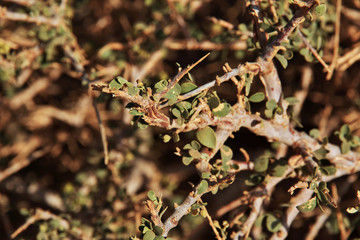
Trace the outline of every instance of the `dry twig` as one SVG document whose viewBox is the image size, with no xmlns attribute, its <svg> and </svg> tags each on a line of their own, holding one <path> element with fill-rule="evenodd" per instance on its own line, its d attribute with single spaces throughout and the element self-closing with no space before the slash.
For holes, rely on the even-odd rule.
<svg viewBox="0 0 360 240">
<path fill-rule="evenodd" d="M 330 67 L 330 73 L 329 71 L 326 77 L 327 80 L 330 80 L 336 67 L 337 61 L 339 54 L 340 35 L 340 20 L 341 16 L 342 0 L 337 0 L 336 3 L 336 12 L 335 31 L 335 37 L 334 42 L 333 55 Z"/>
</svg>

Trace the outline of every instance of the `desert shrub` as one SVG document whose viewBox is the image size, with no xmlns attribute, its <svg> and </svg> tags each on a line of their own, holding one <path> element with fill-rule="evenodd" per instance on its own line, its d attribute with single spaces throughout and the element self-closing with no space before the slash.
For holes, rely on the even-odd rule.
<svg viewBox="0 0 360 240">
<path fill-rule="evenodd" d="M 359 235 L 358 214 L 360 199 L 358 174 L 360 155 L 360 86 L 358 67 L 360 5 L 355 1 L 351 2 L 310 0 L 306 1 L 244 1 L 150 1 L 98 1 L 94 0 L 72 1 L 37 1 L 1 0 L 0 17 L 0 76 L 1 80 L 0 139 L 1 170 L 0 175 L 2 235 L 18 239 L 258 239 L 337 238 L 355 238 Z"/>
</svg>

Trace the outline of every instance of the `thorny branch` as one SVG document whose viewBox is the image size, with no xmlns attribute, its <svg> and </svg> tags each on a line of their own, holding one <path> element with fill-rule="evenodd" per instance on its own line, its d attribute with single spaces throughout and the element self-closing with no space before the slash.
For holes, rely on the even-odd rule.
<svg viewBox="0 0 360 240">
<path fill-rule="evenodd" d="M 211 167 L 209 162 L 228 138 L 241 127 L 245 127 L 257 135 L 264 136 L 270 141 L 278 141 L 299 150 L 303 153 L 310 155 L 322 146 L 319 142 L 303 132 L 296 131 L 291 125 L 286 113 L 269 120 L 265 120 L 257 114 L 249 114 L 244 108 L 243 103 L 239 102 L 232 106 L 232 110 L 227 116 L 220 118 L 210 116 L 200 110 L 199 114 L 194 120 L 179 126 L 175 121 L 171 122 L 169 118 L 158 110 L 168 107 L 167 103 L 160 105 L 153 100 L 136 95 L 131 95 L 122 90 L 114 90 L 103 86 L 93 85 L 93 88 L 105 92 L 112 93 L 114 97 L 119 97 L 127 99 L 139 105 L 140 111 L 145 113 L 145 120 L 151 125 L 159 126 L 168 129 L 177 129 L 177 132 L 184 132 L 202 128 L 210 125 L 217 126 L 216 133 L 217 144 L 213 150 L 206 149 L 202 150 L 208 154 L 210 158 L 198 162 L 197 169 L 200 173 L 209 172 Z M 188 93 L 179 96 L 176 102 L 185 100 L 237 76 L 241 76 L 246 73 L 259 74 L 264 87 L 268 101 L 272 99 L 280 103 L 284 110 L 288 107 L 282 99 L 282 86 L 276 68 L 272 61 L 279 50 L 284 49 L 281 45 L 304 19 L 304 17 L 310 9 L 317 5 L 318 1 L 308 1 L 306 5 L 298 9 L 286 26 L 279 30 L 277 37 L 271 42 L 264 46 L 263 54 L 258 58 L 256 62 L 243 64 L 234 69 L 228 69 L 227 73 L 203 85 Z M 336 174 L 332 176 L 326 176 L 321 179 L 326 182 L 352 172 L 360 171 L 360 167 L 358 163 L 360 159 L 360 154 L 353 152 L 342 154 L 338 146 L 327 143 L 326 147 L 328 151 L 327 158 L 338 168 Z M 176 207 L 175 211 L 162 225 L 164 230 L 163 236 L 167 236 L 169 231 L 177 225 L 179 220 L 186 214 L 193 204 L 197 202 L 204 193 L 198 194 L 192 191 L 182 204 Z M 292 205 L 287 212 L 287 220 L 281 230 L 281 234 L 274 235 L 273 239 L 283 239 L 287 234 L 288 229 L 298 212 L 296 206 L 310 198 L 313 192 L 309 190 L 302 190 L 293 200 Z M 244 227 L 236 236 L 247 236 L 262 206 L 263 198 L 256 198 L 253 203 L 253 209 Z M 198 62 L 179 72 L 172 80 L 166 89 L 157 94 L 158 99 L 163 97 L 176 83 L 198 63 L 202 60 L 201 58 Z M 266 187 L 266 192 L 270 193 L 273 189 L 283 178 L 274 178 Z M 254 9 L 254 18 L 258 19 L 258 14 Z M 288 168 L 288 174 L 293 170 Z M 147 94 L 151 94 L 150 88 Z"/>
<path fill-rule="evenodd" d="M 345 175 L 360 171 L 360 154 L 355 152 L 342 153 L 339 147 L 333 144 L 325 144 L 303 132 L 295 130 L 286 112 L 288 104 L 283 98 L 283 91 L 278 73 L 273 60 L 278 51 L 287 49 L 281 45 L 287 41 L 289 36 L 303 21 L 310 9 L 319 4 L 319 0 L 293 1 L 296 10 L 293 18 L 282 28 L 277 28 L 277 35 L 271 43 L 268 34 L 259 27 L 264 21 L 264 16 L 261 11 L 260 1 L 252 0 L 249 6 L 255 27 L 254 33 L 246 32 L 243 36 L 258 39 L 262 48 L 262 53 L 255 62 L 244 63 L 233 69 L 226 63 L 224 67 L 225 74 L 185 94 L 177 96 L 176 102 L 163 98 L 177 83 L 208 55 L 188 66 L 167 82 L 167 86 L 161 91 L 154 94 L 152 88 L 147 88 L 140 94 L 129 93 L 130 85 L 115 89 L 96 84 L 92 85 L 92 89 L 108 93 L 136 104 L 134 108 L 143 114 L 143 118 L 149 125 L 157 126 L 180 133 L 201 129 L 208 126 L 215 126 L 216 144 L 213 148 L 202 147 L 199 151 L 208 157 L 195 160 L 196 170 L 201 174 L 209 174 L 213 167 L 211 163 L 219 150 L 233 133 L 244 127 L 256 135 L 265 137 L 270 142 L 276 141 L 294 148 L 298 153 L 299 165 L 308 165 L 309 169 L 315 167 L 314 152 L 324 147 L 327 151 L 326 157 L 337 170 L 335 174 L 330 176 L 316 175 L 316 182 L 327 182 Z M 187 39 L 179 40 L 169 36 L 162 44 L 162 48 L 153 53 L 141 70 L 134 65 L 130 71 L 130 82 L 134 84 L 148 75 L 164 55 L 164 49 L 179 50 L 219 50 L 223 49 L 240 50 L 246 49 L 247 45 L 243 38 L 231 43 L 216 43 L 206 40 L 198 41 L 191 37 L 188 31 L 185 18 L 178 12 L 173 1 L 168 0 L 170 15 Z M 166 237 L 169 233 L 188 212 L 195 203 L 201 203 L 201 197 L 216 188 L 234 180 L 234 175 L 243 170 L 254 170 L 254 164 L 245 150 L 241 149 L 247 161 L 241 162 L 231 159 L 230 163 L 237 165 L 238 169 L 231 169 L 225 177 L 221 176 L 208 181 L 209 185 L 205 192 L 198 192 L 200 184 L 193 188 L 183 203 L 163 222 L 159 213 L 160 208 L 151 201 L 145 201 L 153 223 L 163 229 L 162 235 Z M 277 184 L 287 178 L 293 177 L 298 166 L 289 164 L 283 177 L 267 176 L 266 181 L 218 211 L 218 216 L 242 205 L 251 209 L 246 221 L 241 223 L 240 229 L 231 236 L 235 239 L 249 236 L 252 230 L 256 219 L 263 211 Z M 48 25 L 54 28 L 64 27 L 71 34 L 72 43 L 62 46 L 63 52 L 77 73 L 76 77 L 91 83 L 84 67 L 87 63 L 84 52 L 78 44 L 75 36 L 69 29 L 63 18 L 67 1 L 62 0 L 53 17 L 35 16 L 11 11 L 11 8 L 0 7 L 0 19 Z M 267 100 L 274 100 L 283 111 L 270 119 L 265 119 L 260 113 L 252 114 L 250 110 L 245 108 L 243 91 L 246 75 L 259 76 L 264 87 Z M 238 102 L 231 106 L 231 112 L 224 117 L 214 116 L 206 102 L 207 98 L 203 94 L 229 80 L 236 85 Z M 342 2 L 338 0 L 336 31 L 333 56 L 330 68 L 317 54 L 303 35 L 298 31 L 305 44 L 329 73 L 329 79 L 335 70 L 344 71 L 358 59 L 359 46 L 355 44 L 343 57 L 338 57 L 340 30 L 340 12 L 345 10 L 341 8 Z M 33 161 L 52 151 L 49 147 L 40 147 L 45 143 L 36 137 L 25 143 L 27 147 L 17 152 L 10 162 L 9 167 L 0 173 L 0 182 L 28 165 Z M 14 110 L 18 110 L 24 105 L 29 108 L 34 107 L 33 98 L 40 92 L 46 91 L 51 85 L 48 78 L 39 78 L 25 90 L 20 92 L 7 103 Z M 296 206 L 311 198 L 314 192 L 308 189 L 303 189 L 292 198 L 290 206 L 283 217 L 281 228 L 271 239 L 284 239 L 288 234 L 289 229 L 298 212 Z M 70 125 L 77 127 L 83 125 L 86 111 L 66 112 L 56 108 L 39 107 L 35 112 L 48 120 L 55 119 L 66 122 Z M 164 113 L 164 109 L 182 101 L 200 96 L 192 117 L 185 124 L 180 124 Z M 38 209 L 26 223 L 13 233 L 13 238 L 37 221 L 53 219 L 60 221 L 63 228 L 71 233 L 69 222 L 49 212 Z M 39 45 L 28 43 L 17 43 L 0 38 L 14 50 L 26 45 L 31 48 L 27 52 L 31 61 L 44 53 L 45 49 Z M 142 36 L 125 43 L 108 43 L 97 54 L 101 55 L 108 50 L 129 50 L 146 39 Z M 95 100 L 93 100 L 103 142 L 106 164 L 109 159 L 105 132 Z M 32 73 L 31 67 L 25 67 L 17 78 L 17 87 L 23 86 Z M 235 33 L 234 27 L 231 23 L 211 17 L 211 21 Z M 37 1 L 3 0 L 27 7 L 33 5 Z M 267 0 L 275 22 L 280 23 L 272 0 Z M 90 104 L 88 97 L 83 99 L 80 109 L 84 109 Z M 144 33 L 148 36 L 156 31 L 153 24 Z M 35 118 L 32 115 L 26 120 L 30 130 Z M 109 167 L 113 175 L 119 177 L 112 161 Z M 325 222 L 323 217 L 316 223 L 314 232 Z M 0 152 L 8 156 L 12 155 L 8 148 L 1 148 Z M 346 230 L 342 224 L 341 229 L 342 238 L 346 238 Z M 342 215 L 338 209 L 337 221 L 342 222 Z M 127 187 L 127 193 L 137 191 Z M 121 178 L 115 182 L 121 187 Z M 214 230 L 218 239 L 220 239 L 219 233 Z M 333 194 L 336 201 L 338 201 L 337 194 Z M 299 103 L 296 115 L 300 112 Z M 238 3 L 245 5 L 245 0 Z M 330 215 L 325 211 L 325 218 Z M 300 102 L 305 101 L 305 96 Z M 210 214 L 206 215 L 211 220 Z M 215 228 L 212 222 L 211 227 Z M 332 185 L 335 192 L 336 188 Z"/>
</svg>

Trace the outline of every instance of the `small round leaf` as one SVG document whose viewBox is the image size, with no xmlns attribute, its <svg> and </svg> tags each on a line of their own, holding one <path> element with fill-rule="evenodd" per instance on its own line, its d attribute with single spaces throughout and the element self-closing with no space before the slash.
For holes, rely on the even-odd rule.
<svg viewBox="0 0 360 240">
<path fill-rule="evenodd" d="M 216 136 L 214 130 L 210 127 L 206 127 L 197 131 L 196 136 L 200 143 L 205 146 L 209 148 L 215 148 L 216 144 Z"/>
<path fill-rule="evenodd" d="M 161 236 L 163 232 L 163 229 L 159 226 L 155 225 L 157 226 L 154 226 L 154 231 L 157 236 Z"/>
<path fill-rule="evenodd" d="M 189 92 L 197 88 L 198 87 L 194 84 L 190 82 L 186 82 L 182 84 L 181 85 L 181 94 L 184 94 Z"/>
<path fill-rule="evenodd" d="M 180 118 L 181 116 L 181 111 L 180 113 L 179 109 L 175 108 L 174 107 L 171 111 L 173 115 L 177 118 Z"/>
<path fill-rule="evenodd" d="M 326 4 L 319 4 L 315 9 L 315 13 L 317 16 L 321 16 L 325 14 L 326 12 Z"/>
<path fill-rule="evenodd" d="M 220 103 L 220 99 L 215 95 L 213 96 L 211 96 L 208 100 L 207 102 L 210 108 L 213 109 L 218 107 Z"/>
<path fill-rule="evenodd" d="M 223 145 L 220 149 L 221 159 L 226 162 L 232 159 L 233 155 L 232 149 L 229 147 L 225 145 Z"/>
<path fill-rule="evenodd" d="M 189 152 L 189 154 L 192 158 L 196 159 L 200 159 L 201 158 L 201 154 L 198 150 L 192 149 L 190 149 Z"/>
<path fill-rule="evenodd" d="M 263 101 L 265 98 L 265 94 L 261 92 L 257 92 L 259 93 L 256 93 L 249 97 L 249 101 L 255 103 L 257 103 Z"/>
<path fill-rule="evenodd" d="M 212 112 L 213 112 L 214 115 L 219 117 L 223 117 L 230 113 L 231 109 L 231 105 L 227 103 L 222 103 L 217 106 L 219 107 L 214 108 Z"/>
<path fill-rule="evenodd" d="M 206 180 L 202 180 L 199 185 L 197 190 L 197 194 L 200 194 L 205 193 L 208 188 L 208 182 Z"/>
<path fill-rule="evenodd" d="M 192 141 L 191 142 L 191 147 L 196 150 L 199 150 L 201 147 L 200 143 L 198 141 L 194 140 Z"/>
<path fill-rule="evenodd" d="M 157 198 L 154 191 L 152 190 L 150 190 L 147 195 L 148 195 L 148 198 L 152 201 L 157 201 Z"/>
<path fill-rule="evenodd" d="M 271 214 L 269 214 L 266 219 L 266 226 L 269 231 L 275 233 L 279 231 L 281 227 L 281 222 L 278 218 Z"/>
<path fill-rule="evenodd" d="M 109 84 L 109 88 L 112 89 L 119 89 L 123 86 L 126 81 L 127 83 L 127 80 L 121 77 L 117 77 L 117 78 L 112 80 Z"/>
<path fill-rule="evenodd" d="M 286 69 L 287 65 L 288 67 L 288 63 L 287 59 L 282 55 L 278 54 L 275 56 L 278 61 L 280 62 L 284 69 Z"/>
<path fill-rule="evenodd" d="M 300 212 L 304 213 L 309 212 L 315 209 L 317 203 L 316 202 L 316 197 L 314 197 L 312 198 L 306 202 L 296 207 Z"/>
<path fill-rule="evenodd" d="M 311 136 L 316 139 L 320 137 L 320 131 L 317 129 L 311 129 L 309 133 L 310 135 Z"/>
<path fill-rule="evenodd" d="M 178 83 L 168 91 L 164 97 L 164 98 L 172 100 L 175 100 L 177 97 L 181 92 L 181 87 Z"/>
<path fill-rule="evenodd" d="M 277 106 L 277 102 L 273 99 L 269 100 L 266 102 L 266 108 L 270 110 L 274 110 Z"/>
<path fill-rule="evenodd" d="M 148 231 L 144 234 L 143 239 L 144 240 L 154 240 L 156 235 L 153 231 Z"/>
<path fill-rule="evenodd" d="M 182 161 L 184 165 L 188 165 L 193 161 L 193 157 L 189 156 L 183 156 L 182 159 Z"/>
<path fill-rule="evenodd" d="M 256 158 L 254 164 L 254 170 L 257 172 L 263 172 L 267 170 L 269 162 L 269 158 L 265 156 L 261 156 L 261 157 Z"/>
<path fill-rule="evenodd" d="M 272 175 L 276 177 L 281 177 L 285 174 L 287 167 L 287 161 L 282 159 L 275 161 L 272 165 L 271 167 L 272 171 Z"/>
</svg>

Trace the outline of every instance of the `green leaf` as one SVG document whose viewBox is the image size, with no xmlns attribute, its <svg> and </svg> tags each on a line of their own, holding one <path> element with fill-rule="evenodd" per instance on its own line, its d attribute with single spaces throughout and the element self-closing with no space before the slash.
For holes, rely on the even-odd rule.
<svg viewBox="0 0 360 240">
<path fill-rule="evenodd" d="M 272 118 L 273 116 L 273 110 L 268 109 L 267 108 L 264 112 L 266 118 Z"/>
<path fill-rule="evenodd" d="M 267 170 L 269 162 L 269 158 L 266 156 L 263 156 L 256 158 L 254 164 L 254 170 L 257 172 L 263 172 Z"/>
<path fill-rule="evenodd" d="M 318 191 L 317 194 L 316 194 L 320 202 L 324 203 L 328 203 L 328 199 L 326 195 L 321 191 Z"/>
<path fill-rule="evenodd" d="M 311 52 L 308 53 L 308 54 L 304 56 L 305 60 L 308 62 L 313 62 L 314 60 L 314 58 Z"/>
<path fill-rule="evenodd" d="M 210 97 L 209 98 L 207 102 L 207 103 L 211 109 L 217 108 L 219 106 L 220 102 L 220 100 L 218 96 L 214 94 L 215 95 L 213 95 Z"/>
<path fill-rule="evenodd" d="M 137 116 L 142 116 L 145 114 L 142 112 L 140 112 L 136 109 L 132 109 L 128 112 L 132 115 Z"/>
<path fill-rule="evenodd" d="M 273 99 L 269 100 L 266 102 L 266 108 L 270 110 L 275 110 L 277 107 L 277 102 Z"/>
<path fill-rule="evenodd" d="M 315 209 L 317 203 L 316 202 L 316 197 L 314 197 L 312 198 L 306 202 L 296 207 L 300 212 L 305 213 L 309 212 Z"/>
<path fill-rule="evenodd" d="M 284 54 L 283 56 L 288 60 L 292 59 L 294 55 L 293 51 L 289 50 L 287 50 Z"/>
<path fill-rule="evenodd" d="M 352 136 L 352 140 L 350 142 L 350 146 L 355 148 L 356 147 L 360 146 L 360 137 L 356 136 Z"/>
<path fill-rule="evenodd" d="M 162 91 L 167 87 L 168 83 L 168 81 L 166 80 L 162 80 L 158 82 L 157 82 L 154 87 L 155 87 L 156 91 L 156 93 L 158 93 Z"/>
<path fill-rule="evenodd" d="M 188 150 L 193 149 L 193 146 L 192 145 L 188 143 L 189 144 L 186 144 L 183 148 L 184 150 Z"/>
<path fill-rule="evenodd" d="M 130 85 L 129 87 L 128 85 L 128 92 L 130 96 L 136 96 L 134 95 L 138 94 L 139 90 L 139 88 L 135 87 Z"/>
<path fill-rule="evenodd" d="M 318 139 L 320 136 L 320 131 L 317 129 L 311 129 L 309 133 L 310 135 L 311 136 L 316 139 Z"/>
<path fill-rule="evenodd" d="M 190 149 L 189 151 L 189 155 L 194 159 L 200 159 L 201 158 L 201 154 L 198 150 Z"/>
<path fill-rule="evenodd" d="M 219 186 L 217 186 L 214 188 L 213 189 L 211 192 L 213 195 L 217 194 L 218 190 L 219 190 Z"/>
<path fill-rule="evenodd" d="M 165 143 L 166 143 L 170 141 L 171 140 L 171 136 L 167 134 L 166 133 L 163 137 L 164 144 Z"/>
<path fill-rule="evenodd" d="M 310 54 L 310 53 L 309 49 L 305 48 L 302 48 L 299 52 L 300 54 L 304 56 Z"/>
<path fill-rule="evenodd" d="M 245 179 L 245 185 L 250 186 L 255 186 L 259 184 L 264 180 L 264 176 L 263 176 L 259 174 L 252 174 L 247 178 L 249 179 Z"/>
<path fill-rule="evenodd" d="M 319 4 L 315 9 L 315 15 L 320 16 L 324 15 L 326 12 L 326 8 L 327 8 L 326 4 L 322 3 L 324 4 Z"/>
<path fill-rule="evenodd" d="M 172 100 L 175 100 L 180 93 L 181 91 L 181 87 L 177 82 L 173 88 L 172 88 L 165 94 L 164 98 Z"/>
<path fill-rule="evenodd" d="M 249 77 L 251 75 L 247 74 L 245 76 L 245 96 L 248 96 L 250 91 L 251 86 L 253 79 Z"/>
<path fill-rule="evenodd" d="M 288 97 L 284 99 L 284 100 L 288 102 L 290 106 L 296 105 L 299 101 L 296 97 Z"/>
<path fill-rule="evenodd" d="M 151 227 L 150 229 L 149 227 L 144 225 L 145 224 L 143 224 L 139 226 L 139 229 L 143 234 L 149 231 L 151 231 Z"/>
<path fill-rule="evenodd" d="M 272 171 L 272 175 L 276 177 L 281 177 L 285 174 L 287 167 L 287 161 L 285 159 L 282 159 L 278 160 L 273 163 L 271 167 Z"/>
<path fill-rule="evenodd" d="M 179 141 L 180 139 L 180 137 L 178 133 L 174 132 L 172 135 L 172 138 L 175 143 Z"/>
<path fill-rule="evenodd" d="M 322 181 L 318 184 L 318 190 L 321 191 L 325 189 L 327 189 L 327 183 Z"/>
<path fill-rule="evenodd" d="M 322 37 L 320 36 L 318 36 L 317 39 L 316 49 L 319 50 L 320 50 L 323 44 L 323 42 L 324 42 Z"/>
<path fill-rule="evenodd" d="M 157 236 L 153 239 L 156 240 L 165 240 L 165 237 L 161 236 Z M 167 240 L 169 239 L 171 238 L 167 238 Z"/>
<path fill-rule="evenodd" d="M 349 136 L 351 133 L 349 126 L 346 124 L 345 124 L 341 126 L 340 131 L 341 135 L 344 136 Z"/>
<path fill-rule="evenodd" d="M 251 112 L 251 107 L 250 103 L 248 99 L 249 98 L 245 96 L 244 98 L 245 108 L 247 111 Z"/>
<path fill-rule="evenodd" d="M 150 221 L 147 219 L 142 217 L 141 219 L 141 223 L 147 226 L 151 226 L 152 225 Z"/>
<path fill-rule="evenodd" d="M 200 215 L 204 218 L 206 218 L 207 214 L 207 211 L 206 210 L 202 208 L 200 211 Z"/>
<path fill-rule="evenodd" d="M 147 195 L 148 195 L 148 198 L 152 201 L 157 201 L 157 198 L 154 191 L 152 190 L 150 190 Z"/>
<path fill-rule="evenodd" d="M 219 105 L 219 106 L 213 109 L 212 112 L 215 116 L 221 117 L 225 117 L 226 115 L 230 113 L 231 109 L 231 105 L 227 103 L 222 103 L 220 104 Z"/>
<path fill-rule="evenodd" d="M 341 152 L 344 154 L 348 153 L 351 149 L 351 146 L 349 142 L 345 141 L 343 141 L 341 145 Z"/>
<path fill-rule="evenodd" d="M 197 190 L 197 194 L 201 194 L 206 192 L 208 188 L 208 183 L 207 181 L 203 179 L 200 183 Z"/>
<path fill-rule="evenodd" d="M 280 219 L 271 214 L 268 214 L 266 220 L 266 226 L 269 231 L 273 233 L 275 233 L 279 231 L 281 227 L 281 223 Z"/>
<path fill-rule="evenodd" d="M 161 236 L 163 232 L 163 229 L 159 226 L 155 225 L 157 226 L 154 226 L 154 231 L 157 236 Z"/>
<path fill-rule="evenodd" d="M 196 136 L 200 143 L 205 146 L 209 148 L 215 148 L 216 144 L 216 136 L 214 130 L 210 127 L 206 127 L 202 129 L 197 130 Z"/>
<path fill-rule="evenodd" d="M 259 215 L 256 220 L 254 224 L 255 226 L 260 227 L 261 226 L 264 219 L 267 215 L 263 214 L 264 215 Z"/>
<path fill-rule="evenodd" d="M 279 114 L 280 116 L 283 112 L 283 109 L 279 106 L 278 106 L 275 111 L 275 113 Z"/>
<path fill-rule="evenodd" d="M 192 108 L 192 106 L 190 102 L 186 101 L 182 101 L 180 102 L 175 105 L 180 111 L 183 111 L 187 109 L 188 110 Z"/>
<path fill-rule="evenodd" d="M 148 126 L 149 125 L 145 122 L 141 120 L 140 119 L 137 123 L 137 127 L 140 129 L 146 129 Z"/>
<path fill-rule="evenodd" d="M 193 161 L 193 157 L 189 156 L 183 156 L 182 159 L 182 161 L 184 165 L 188 165 Z"/>
<path fill-rule="evenodd" d="M 257 92 L 259 93 L 256 93 L 249 97 L 249 101 L 252 102 L 257 103 L 263 101 L 265 98 L 265 94 L 261 92 Z"/>
<path fill-rule="evenodd" d="M 191 147 L 196 150 L 199 150 L 201 147 L 200 143 L 198 141 L 194 140 L 192 141 L 191 142 Z"/>
<path fill-rule="evenodd" d="M 319 160 L 326 158 L 326 155 L 329 151 L 323 147 L 320 148 L 314 151 L 314 155 L 316 159 L 317 158 Z"/>
<path fill-rule="evenodd" d="M 127 81 L 127 80 L 119 76 L 119 77 L 116 78 L 112 80 L 109 84 L 109 88 L 112 89 L 117 89 L 117 90 L 123 87 L 123 86 Z"/>
<path fill-rule="evenodd" d="M 181 85 L 181 94 L 184 94 L 189 92 L 197 88 L 198 87 L 194 84 L 190 82 L 186 82 L 182 84 Z"/>
<path fill-rule="evenodd" d="M 171 111 L 173 115 L 177 118 L 180 118 L 182 116 L 180 110 L 176 108 L 173 108 Z"/>
<path fill-rule="evenodd" d="M 225 162 L 226 162 L 232 159 L 233 157 L 233 152 L 231 148 L 225 145 L 223 145 L 220 149 L 221 159 Z"/>
<path fill-rule="evenodd" d="M 144 234 L 143 239 L 144 240 L 154 240 L 156 235 L 155 234 L 153 231 L 148 231 Z"/>
<path fill-rule="evenodd" d="M 209 179 L 211 177 L 211 173 L 207 172 L 203 172 L 201 175 L 202 178 L 205 179 Z"/>
<path fill-rule="evenodd" d="M 331 165 L 327 166 L 321 166 L 320 168 L 320 172 L 321 170 L 322 174 L 329 176 L 329 175 L 333 175 L 335 174 L 337 170 L 335 166 Z"/>
<path fill-rule="evenodd" d="M 278 54 L 275 55 L 277 56 L 275 56 L 278 61 L 280 62 L 284 69 L 286 69 L 287 65 L 288 67 L 288 62 L 286 58 L 282 55 Z"/>
</svg>

